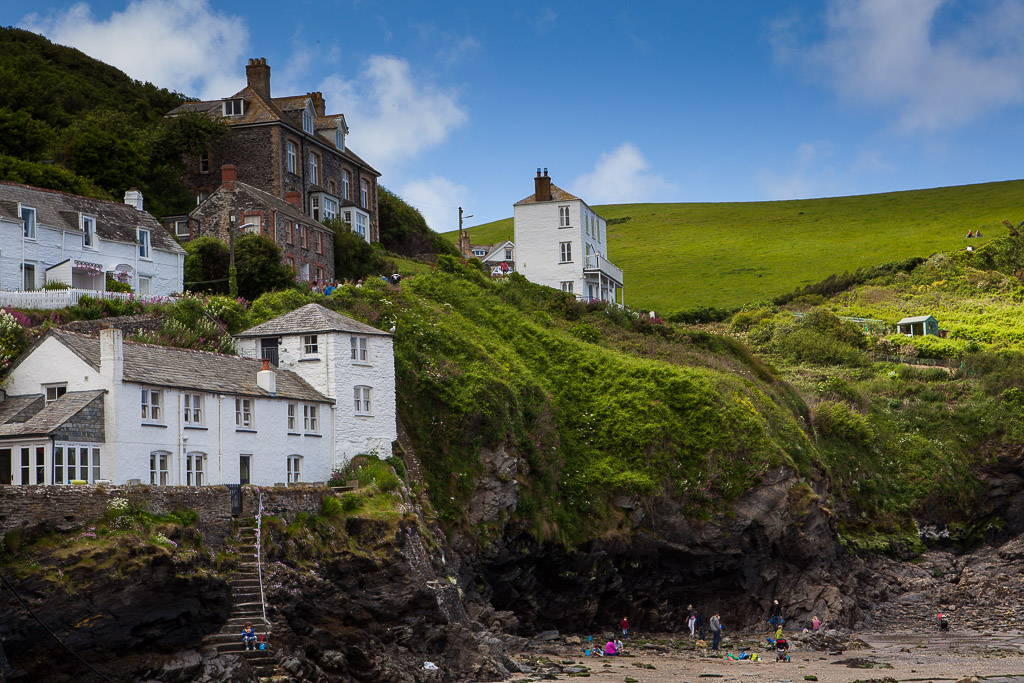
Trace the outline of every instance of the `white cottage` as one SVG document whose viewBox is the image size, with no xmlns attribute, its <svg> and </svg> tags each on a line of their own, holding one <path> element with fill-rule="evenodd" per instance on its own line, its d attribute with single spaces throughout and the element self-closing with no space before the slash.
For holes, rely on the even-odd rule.
<svg viewBox="0 0 1024 683">
<path fill-rule="evenodd" d="M 128 483 L 134 480 L 154 485 L 261 484 L 326 481 L 331 473 L 334 430 L 333 401 L 293 372 L 273 369 L 255 359 L 122 341 L 121 330 L 107 328 L 97 337 L 51 329 L 12 366 L 5 387 L 7 395 L 0 405 L 0 484 L 64 484 L 76 480 Z"/>
<path fill-rule="evenodd" d="M 397 438 L 395 375 L 392 335 L 316 304 L 309 304 L 235 335 L 239 355 L 269 360 L 274 366 L 294 372 L 318 391 L 335 401 L 333 429 L 334 461 L 342 465 L 357 454 L 374 452 L 383 457 L 390 455 L 392 444 Z"/>
<path fill-rule="evenodd" d="M 79 289 L 105 290 L 107 273 L 122 281 L 130 283 L 134 292 L 143 295 L 167 295 L 182 291 L 185 252 L 158 221 L 143 209 L 143 198 L 138 190 L 132 189 L 125 193 L 125 204 L 90 198 L 0 180 L 0 290 L 36 290 L 51 282 L 60 282 Z"/>
<path fill-rule="evenodd" d="M 607 239 L 606 220 L 596 213 L 581 199 L 552 184 L 546 169 L 537 169 L 534 194 L 514 204 L 514 242 L 516 246 L 516 270 L 532 282 L 561 289 L 583 299 L 613 302 L 624 304 L 623 271 L 607 259 Z"/>
</svg>

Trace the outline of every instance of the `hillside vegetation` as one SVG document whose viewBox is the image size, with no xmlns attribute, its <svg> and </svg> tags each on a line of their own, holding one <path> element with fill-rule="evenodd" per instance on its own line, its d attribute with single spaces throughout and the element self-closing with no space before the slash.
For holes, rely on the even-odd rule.
<svg viewBox="0 0 1024 683">
<path fill-rule="evenodd" d="M 626 302 L 665 313 L 700 306 L 735 308 L 751 302 L 770 299 L 833 274 L 886 262 L 977 246 L 1007 232 L 1001 220 L 1024 221 L 1024 181 L 1012 181 L 849 197 L 771 202 L 604 205 L 593 208 L 608 221 L 609 258 L 625 272 Z M 489 244 L 514 237 L 511 218 L 468 229 L 472 243 Z M 982 229 L 983 239 L 965 240 L 966 231 Z M 444 234 L 454 241 L 458 236 L 451 232 Z"/>
</svg>

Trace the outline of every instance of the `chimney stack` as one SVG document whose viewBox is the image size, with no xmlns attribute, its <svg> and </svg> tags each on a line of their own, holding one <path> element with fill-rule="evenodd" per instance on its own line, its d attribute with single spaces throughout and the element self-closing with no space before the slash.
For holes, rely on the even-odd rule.
<svg viewBox="0 0 1024 683">
<path fill-rule="evenodd" d="M 100 372 L 104 382 L 104 389 L 113 390 L 115 385 L 120 383 L 123 379 L 123 372 L 124 360 L 122 331 L 117 328 L 108 328 L 100 330 Z"/>
<path fill-rule="evenodd" d="M 308 96 L 312 99 L 315 113 L 319 117 L 326 117 L 326 111 L 325 100 L 321 92 L 317 91 L 317 92 L 308 93 Z"/>
<path fill-rule="evenodd" d="M 270 369 L 270 361 L 267 359 L 262 359 L 262 370 L 257 372 L 257 385 L 272 395 L 276 395 L 276 372 Z"/>
<path fill-rule="evenodd" d="M 535 180 L 535 197 L 536 201 L 551 201 L 552 197 L 551 192 L 551 182 L 549 177 L 547 168 L 544 169 L 542 177 L 540 168 L 538 168 Z"/>
<path fill-rule="evenodd" d="M 270 68 L 266 62 L 266 58 L 251 58 L 246 67 L 247 85 L 267 99 L 271 98 L 270 81 Z"/>
<path fill-rule="evenodd" d="M 292 190 L 288 190 L 285 194 L 285 201 L 291 204 L 297 208 L 301 210 L 300 195 L 298 191 Z"/>
<path fill-rule="evenodd" d="M 124 196 L 124 203 L 135 208 L 139 211 L 143 211 L 143 197 L 141 192 L 135 187 L 131 187 L 126 192 Z"/>
<path fill-rule="evenodd" d="M 222 187 L 226 190 L 234 190 L 237 177 L 236 165 L 231 164 L 226 164 L 221 166 L 222 176 Z"/>
</svg>

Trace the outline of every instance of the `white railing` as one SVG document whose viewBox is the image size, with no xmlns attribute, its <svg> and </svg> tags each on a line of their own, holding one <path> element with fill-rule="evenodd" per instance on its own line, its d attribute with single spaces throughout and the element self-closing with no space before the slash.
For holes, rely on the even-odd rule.
<svg viewBox="0 0 1024 683">
<path fill-rule="evenodd" d="M 0 307 L 49 310 L 75 306 L 83 296 L 110 299 L 132 299 L 150 303 L 166 301 L 169 297 L 152 295 L 141 295 L 133 293 L 108 292 L 96 290 L 79 289 L 56 290 L 6 291 L 0 291 Z"/>
<path fill-rule="evenodd" d="M 584 271 L 599 271 L 620 285 L 624 285 L 623 278 L 623 271 L 606 258 L 598 254 L 590 254 L 585 256 Z"/>
<path fill-rule="evenodd" d="M 269 636 L 270 630 L 270 623 L 267 619 L 262 575 L 261 546 L 261 528 L 263 507 L 262 498 L 262 490 L 259 494 L 258 510 L 256 518 L 255 551 L 260 589 L 261 603 L 264 624 L 266 632 L 265 639 Z"/>
</svg>

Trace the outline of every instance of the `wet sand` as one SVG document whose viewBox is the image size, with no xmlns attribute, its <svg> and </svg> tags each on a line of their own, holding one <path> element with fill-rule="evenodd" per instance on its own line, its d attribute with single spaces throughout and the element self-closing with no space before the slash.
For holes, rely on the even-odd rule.
<svg viewBox="0 0 1024 683">
<path fill-rule="evenodd" d="M 871 648 L 845 651 L 840 655 L 796 648 L 791 651 L 791 663 L 775 662 L 773 653 L 756 650 L 764 661 L 732 661 L 703 655 L 700 651 L 675 649 L 665 652 L 649 651 L 627 642 L 628 657 L 586 657 L 575 647 L 554 647 L 528 653 L 514 659 L 523 661 L 543 655 L 565 666 L 570 660 L 588 668 L 591 680 L 623 682 L 629 677 L 641 683 L 670 683 L 710 681 L 738 681 L 754 683 L 801 682 L 811 675 L 823 683 L 846 683 L 892 679 L 899 681 L 954 681 L 965 676 L 986 677 L 988 681 L 1024 681 L 1024 654 L 1019 649 L 1024 643 L 1024 633 L 888 634 L 857 633 Z M 736 644 L 748 644 L 755 638 L 753 634 L 723 641 L 720 654 L 737 653 Z M 514 681 L 538 680 L 537 676 L 523 674 L 512 677 Z M 863 668 L 852 668 L 842 661 L 856 659 Z M 557 679 L 569 679 L 568 675 L 560 674 Z"/>
</svg>

